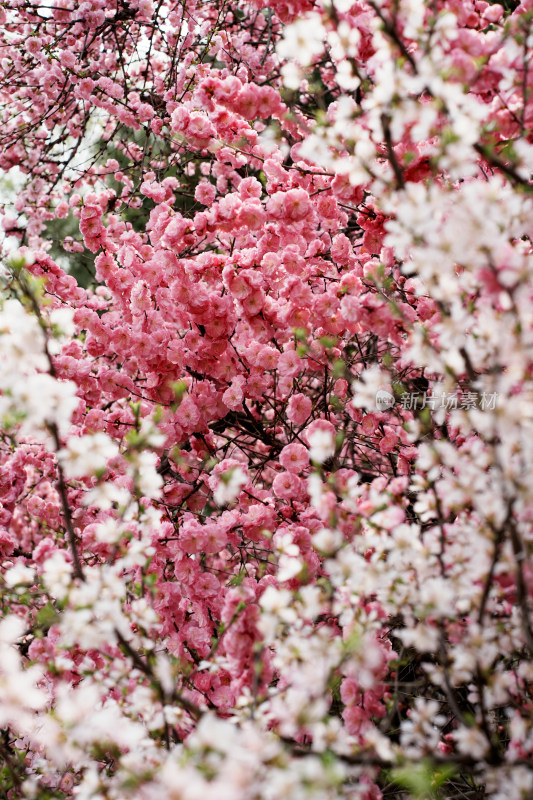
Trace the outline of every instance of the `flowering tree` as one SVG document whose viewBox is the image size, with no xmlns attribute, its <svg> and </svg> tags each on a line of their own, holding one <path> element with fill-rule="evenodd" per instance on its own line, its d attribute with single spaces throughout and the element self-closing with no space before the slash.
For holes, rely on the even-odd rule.
<svg viewBox="0 0 533 800">
<path fill-rule="evenodd" d="M 491 4 L 482 0 L 233 1 L 113 0 L 6 0 L 0 9 L 0 168 L 23 176 L 13 207 L 5 207 L 6 248 L 0 321 L 0 524 L 2 620 L 0 624 L 0 787 L 5 798 L 128 800 L 232 800 L 531 797 L 533 790 L 533 476 L 532 99 L 532 3 Z M 85 289 L 48 254 L 65 220 L 62 264 L 82 253 L 93 277 Z"/>
</svg>

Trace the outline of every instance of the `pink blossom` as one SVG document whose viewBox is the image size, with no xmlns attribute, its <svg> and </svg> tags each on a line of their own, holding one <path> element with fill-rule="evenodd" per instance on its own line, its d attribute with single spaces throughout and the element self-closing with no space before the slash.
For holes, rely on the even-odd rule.
<svg viewBox="0 0 533 800">
<path fill-rule="evenodd" d="M 312 407 L 312 402 L 310 398 L 301 393 L 296 393 L 291 396 L 287 408 L 287 418 L 293 423 L 300 426 L 304 424 L 311 413 Z"/>
<path fill-rule="evenodd" d="M 219 81 L 217 83 L 214 89 L 214 95 L 216 99 L 225 102 L 234 100 L 239 93 L 242 87 L 242 83 L 237 77 L 230 75 Z"/>
<path fill-rule="evenodd" d="M 252 119 L 256 116 L 258 103 L 258 98 L 257 87 L 251 84 L 246 84 L 240 91 L 235 101 L 236 110 L 246 118 L 244 119 Z"/>
<path fill-rule="evenodd" d="M 231 409 L 238 409 L 242 407 L 243 396 L 242 382 L 234 379 L 230 387 L 226 390 L 222 396 L 222 399 L 226 406 Z"/>
<path fill-rule="evenodd" d="M 63 50 L 60 54 L 60 61 L 63 67 L 72 69 L 76 63 L 76 59 L 74 54 L 68 50 Z"/>
<path fill-rule="evenodd" d="M 185 129 L 185 136 L 190 143 L 197 147 L 205 147 L 216 134 L 215 129 L 207 117 L 199 113 L 194 112 L 190 116 L 188 123 Z"/>
<path fill-rule="evenodd" d="M 261 203 L 259 202 L 248 201 L 246 204 L 241 207 L 238 213 L 238 218 L 239 224 L 246 227 L 251 230 L 255 230 L 261 227 L 264 223 L 266 219 L 266 214 Z"/>
<path fill-rule="evenodd" d="M 280 354 L 277 349 L 267 345 L 263 347 L 259 350 L 255 364 L 266 370 L 272 370 L 276 368 L 280 359 Z"/>
<path fill-rule="evenodd" d="M 390 453 L 396 446 L 398 442 L 398 438 L 394 432 L 390 431 L 384 436 L 382 438 L 379 445 L 380 451 L 381 453 L 386 454 Z"/>
<path fill-rule="evenodd" d="M 280 454 L 279 459 L 281 465 L 290 472 L 296 473 L 300 473 L 308 467 L 309 463 L 309 455 L 307 449 L 302 445 L 298 443 L 294 443 L 284 447 Z"/>
<path fill-rule="evenodd" d="M 308 217 L 311 211 L 311 205 L 309 197 L 305 191 L 301 189 L 291 189 L 285 194 L 283 202 L 285 212 L 290 220 L 299 221 Z"/>
<path fill-rule="evenodd" d="M 301 359 L 298 355 L 295 350 L 286 350 L 279 356 L 278 363 L 278 369 L 281 375 L 293 377 L 298 374 L 303 365 Z"/>
<path fill-rule="evenodd" d="M 243 199 L 251 199 L 253 198 L 258 199 L 261 197 L 262 189 L 260 182 L 255 178 L 249 177 L 242 180 L 239 185 L 239 193 Z"/>
<path fill-rule="evenodd" d="M 79 96 L 88 101 L 90 95 L 94 88 L 95 84 L 93 80 L 89 78 L 83 78 L 78 84 L 76 88 Z"/>
<path fill-rule="evenodd" d="M 14 177 L 4 199 L 8 295 L 0 305 L 0 581 L 5 619 L 0 631 L 0 705 L 18 784 L 30 793 L 118 797 L 129 787 L 140 798 L 349 797 L 378 800 L 395 768 L 440 757 L 457 769 L 444 794 L 475 781 L 492 797 L 529 797 L 533 792 L 529 602 L 533 596 L 530 544 L 533 515 L 531 390 L 533 102 L 530 75 L 530 0 L 500 6 L 472 0 L 426 3 L 315 4 L 307 0 L 227 4 L 134 0 L 114 8 L 103 0 L 51 3 L 14 0 L 0 8 L 2 141 L 0 168 Z M 54 220 L 68 219 L 69 236 L 53 242 Z"/>
<path fill-rule="evenodd" d="M 216 190 L 214 186 L 210 183 L 206 181 L 202 181 L 197 185 L 195 192 L 195 199 L 204 205 L 211 205 L 213 202 L 216 194 Z"/>
<path fill-rule="evenodd" d="M 141 314 L 147 312 L 152 306 L 151 295 L 148 286 L 142 281 L 138 281 L 133 287 L 131 291 L 131 300 L 132 310 L 137 314 Z"/>
<path fill-rule="evenodd" d="M 304 485 L 301 479 L 296 476 L 293 472 L 286 471 L 276 475 L 272 485 L 273 490 L 277 497 L 288 501 L 300 499 L 304 490 Z"/>
</svg>

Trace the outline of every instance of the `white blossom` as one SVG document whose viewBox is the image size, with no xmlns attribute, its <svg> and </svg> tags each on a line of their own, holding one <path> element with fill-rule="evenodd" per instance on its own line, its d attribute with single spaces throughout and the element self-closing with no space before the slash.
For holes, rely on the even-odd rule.
<svg viewBox="0 0 533 800">
<path fill-rule="evenodd" d="M 63 599 L 67 594 L 69 586 L 71 582 L 73 569 L 71 563 L 67 561 L 65 555 L 62 551 L 56 550 L 52 555 L 44 561 L 43 568 L 43 579 L 45 586 L 52 596 L 58 599 Z"/>
<path fill-rule="evenodd" d="M 285 27 L 283 39 L 277 45 L 278 54 L 283 58 L 295 59 L 302 67 L 311 64 L 312 60 L 323 52 L 326 33 L 319 15 L 313 14 L 299 20 Z"/>
<path fill-rule="evenodd" d="M 248 477 L 244 471 L 239 467 L 235 467 L 219 476 L 219 481 L 213 493 L 215 503 L 219 506 L 227 505 L 233 502 L 238 496 L 242 488 L 248 481 Z"/>
<path fill-rule="evenodd" d="M 308 438 L 311 460 L 319 464 L 323 463 L 335 454 L 335 441 L 331 432 L 318 429 L 308 435 Z"/>
<path fill-rule="evenodd" d="M 105 471 L 109 465 L 109 461 L 116 457 L 119 453 L 118 445 L 105 432 L 99 432 L 77 437 L 70 437 L 65 447 L 58 451 L 58 455 L 67 476 L 73 478 Z"/>
<path fill-rule="evenodd" d="M 4 580 L 7 586 L 13 587 L 19 584 L 25 584 L 32 583 L 35 577 L 35 570 L 20 563 L 17 563 L 16 565 L 7 570 L 4 574 Z"/>
</svg>

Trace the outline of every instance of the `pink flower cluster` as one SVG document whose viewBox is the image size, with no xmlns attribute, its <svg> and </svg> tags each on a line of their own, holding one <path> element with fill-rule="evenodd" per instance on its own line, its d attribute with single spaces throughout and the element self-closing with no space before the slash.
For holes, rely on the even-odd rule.
<svg viewBox="0 0 533 800">
<path fill-rule="evenodd" d="M 11 1 L 0 12 L 0 168 L 20 184 L 2 204 L 6 262 L 0 310 L 0 586 L 3 598 L 0 643 L 1 794 L 7 798 L 125 798 L 368 800 L 406 795 L 521 800 L 533 793 L 533 623 L 532 292 L 533 87 L 530 1 L 497 4 L 471 0 L 314 4 L 301 0 L 219 6 L 211 0 L 49 3 Z"/>
</svg>

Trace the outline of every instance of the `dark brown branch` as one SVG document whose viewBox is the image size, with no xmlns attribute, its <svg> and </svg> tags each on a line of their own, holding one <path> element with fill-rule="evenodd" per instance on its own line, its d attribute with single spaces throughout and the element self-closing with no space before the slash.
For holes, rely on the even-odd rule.
<svg viewBox="0 0 533 800">
<path fill-rule="evenodd" d="M 533 186 L 530 181 L 522 177 L 512 165 L 504 161 L 487 146 L 480 143 L 475 143 L 474 148 L 487 162 L 491 166 L 499 170 L 515 183 L 528 192 L 533 193 Z"/>
<path fill-rule="evenodd" d="M 131 659 L 135 667 L 158 685 L 161 701 L 167 699 L 164 691 L 156 677 L 150 664 L 142 659 L 129 642 L 116 627 L 114 631 L 122 651 Z M 169 699 L 175 702 L 191 714 L 195 719 L 199 719 L 202 715 L 202 711 L 198 706 L 174 691 Z"/>
<path fill-rule="evenodd" d="M 381 116 L 381 120 L 386 148 L 387 148 L 387 157 L 392 167 L 398 188 L 403 189 L 405 185 L 403 174 L 394 151 L 390 128 L 390 117 L 384 113 Z"/>
<path fill-rule="evenodd" d="M 525 640 L 525 643 L 530 655 L 533 656 L 533 635 L 530 620 L 530 611 L 528 601 L 528 593 L 525 581 L 523 569 L 523 562 L 526 555 L 523 542 L 522 542 L 516 526 L 516 521 L 510 516 L 508 523 L 511 541 L 516 564 L 516 584 L 518 601 L 521 613 L 522 628 Z"/>
<path fill-rule="evenodd" d="M 412 55 L 408 50 L 397 29 L 393 21 L 386 18 L 379 6 L 372 0 L 368 0 L 369 5 L 374 11 L 382 22 L 384 31 L 391 41 L 395 43 L 403 56 L 410 65 L 415 73 L 417 72 L 417 65 Z"/>
<path fill-rule="evenodd" d="M 74 576 L 83 582 L 85 579 L 78 551 L 76 536 L 74 530 L 71 512 L 68 500 L 67 491 L 63 470 L 59 458 L 57 462 L 58 478 L 57 485 L 61 500 L 64 519 L 67 532 L 74 565 Z M 60 450 L 61 446 L 57 427 L 56 423 L 49 423 L 48 426 L 54 440 L 56 452 Z"/>
</svg>

